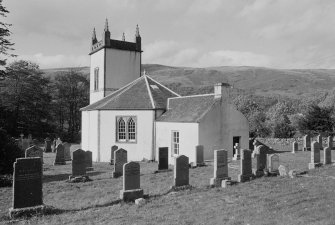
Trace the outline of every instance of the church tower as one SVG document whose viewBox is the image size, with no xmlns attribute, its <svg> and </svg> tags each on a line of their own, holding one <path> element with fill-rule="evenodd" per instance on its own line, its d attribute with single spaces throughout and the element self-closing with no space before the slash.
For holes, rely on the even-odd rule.
<svg viewBox="0 0 335 225">
<path fill-rule="evenodd" d="M 106 18 L 104 30 L 102 34 L 102 41 L 97 40 L 95 28 L 93 30 L 90 55 L 90 104 L 91 104 L 103 98 L 110 93 L 120 88 L 141 76 L 141 39 L 138 24 L 136 27 L 135 38 L 135 42 L 131 42 L 125 41 L 125 34 L 122 35 L 122 40 L 114 40 L 110 38 L 111 34 L 109 30 L 108 21 Z"/>
</svg>

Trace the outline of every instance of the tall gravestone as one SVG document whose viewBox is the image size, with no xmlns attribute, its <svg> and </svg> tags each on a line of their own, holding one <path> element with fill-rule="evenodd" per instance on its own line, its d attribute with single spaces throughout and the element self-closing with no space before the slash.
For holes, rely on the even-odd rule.
<svg viewBox="0 0 335 225">
<path fill-rule="evenodd" d="M 260 176 L 264 175 L 264 169 L 266 169 L 267 163 L 267 148 L 263 145 L 259 145 L 253 153 L 253 158 L 256 158 L 256 167 L 254 173 L 255 176 Z"/>
<path fill-rule="evenodd" d="M 93 169 L 92 157 L 92 153 L 91 151 L 87 151 L 85 152 L 85 156 L 86 170 L 88 171 L 92 171 Z"/>
<path fill-rule="evenodd" d="M 65 161 L 69 161 L 73 160 L 71 158 L 71 153 L 70 149 L 71 145 L 70 143 L 65 142 L 63 143 L 64 149 L 64 155 Z"/>
<path fill-rule="evenodd" d="M 196 148 L 196 165 L 199 166 L 203 166 L 204 164 L 204 146 L 202 145 L 197 145 Z"/>
<path fill-rule="evenodd" d="M 40 148 L 34 145 L 35 146 L 32 146 L 27 149 L 26 148 L 25 154 L 25 158 L 34 157 L 40 157 L 43 164 L 43 150 Z"/>
<path fill-rule="evenodd" d="M 322 149 L 323 147 L 323 139 L 321 134 L 320 133 L 317 137 L 317 141 L 319 144 L 319 149 Z"/>
<path fill-rule="evenodd" d="M 224 180 L 228 180 L 232 179 L 228 176 L 228 154 L 226 150 L 214 150 L 214 177 L 210 179 L 210 185 L 213 186 L 218 187 L 222 185 L 222 181 Z"/>
<path fill-rule="evenodd" d="M 46 138 L 45 141 L 44 147 L 44 151 L 47 153 L 52 152 L 51 146 L 51 142 L 50 138 Z"/>
<path fill-rule="evenodd" d="M 311 139 L 310 135 L 306 135 L 304 136 L 303 137 L 303 151 L 310 151 L 311 149 Z"/>
<path fill-rule="evenodd" d="M 159 154 L 158 158 L 159 156 L 158 170 L 168 170 L 168 147 L 160 147 L 159 150 Z"/>
<path fill-rule="evenodd" d="M 314 141 L 313 143 L 312 141 L 311 148 L 311 161 L 308 165 L 309 170 L 310 169 L 314 169 L 319 166 L 320 166 L 320 152 L 319 143 Z"/>
<path fill-rule="evenodd" d="M 86 153 L 85 151 L 81 149 L 78 149 L 73 152 L 72 167 L 72 177 L 85 176 L 86 176 L 86 163 L 85 159 L 86 157 Z"/>
<path fill-rule="evenodd" d="M 298 150 L 298 142 L 296 141 L 295 140 L 292 144 L 292 153 L 296 153 Z"/>
<path fill-rule="evenodd" d="M 121 149 L 116 150 L 114 153 L 114 170 L 112 174 L 113 178 L 116 178 L 123 175 L 123 166 L 126 162 L 127 164 L 127 151 L 121 148 Z"/>
<path fill-rule="evenodd" d="M 114 164 L 114 153 L 117 149 L 118 151 L 118 146 L 114 145 L 111 147 L 111 160 L 110 161 L 111 165 Z"/>
<path fill-rule="evenodd" d="M 56 139 L 54 139 L 52 143 L 52 152 L 54 152 L 55 154 L 56 150 Z"/>
<path fill-rule="evenodd" d="M 64 165 L 66 164 L 64 154 L 64 146 L 62 144 L 58 144 L 60 145 L 57 145 L 56 150 L 56 155 L 54 163 L 54 165 Z"/>
<path fill-rule="evenodd" d="M 249 181 L 253 178 L 252 170 L 252 166 L 251 151 L 246 149 L 242 149 L 241 152 L 240 169 L 241 172 L 238 176 L 238 182 L 242 182 Z"/>
<path fill-rule="evenodd" d="M 13 183 L 13 206 L 9 210 L 10 217 L 13 218 L 17 216 L 30 214 L 36 212 L 41 212 L 44 208 L 43 204 L 42 183 L 42 162 L 40 156 L 35 158 L 17 158 L 14 164 Z"/>
<path fill-rule="evenodd" d="M 271 173 L 277 173 L 277 175 L 279 171 L 278 167 L 279 169 L 279 155 L 275 154 L 272 154 L 268 155 L 268 161 L 267 159 L 268 165 L 268 171 Z"/>
<path fill-rule="evenodd" d="M 182 186 L 189 185 L 189 158 L 184 155 L 180 155 L 176 157 L 175 156 L 174 167 L 174 187 L 178 187 Z"/>
<path fill-rule="evenodd" d="M 329 147 L 325 147 L 323 152 L 324 154 L 324 165 L 329 164 L 333 163 L 332 162 L 331 152 L 331 148 Z"/>
<path fill-rule="evenodd" d="M 136 199 L 144 197 L 143 196 L 143 189 L 140 188 L 140 164 L 136 162 L 128 162 L 130 163 L 125 163 L 123 166 L 123 190 L 120 191 L 120 198 L 125 201 L 132 201 Z"/>
<path fill-rule="evenodd" d="M 328 136 L 327 139 L 327 147 L 329 147 L 332 151 L 333 147 L 333 136 Z"/>
</svg>

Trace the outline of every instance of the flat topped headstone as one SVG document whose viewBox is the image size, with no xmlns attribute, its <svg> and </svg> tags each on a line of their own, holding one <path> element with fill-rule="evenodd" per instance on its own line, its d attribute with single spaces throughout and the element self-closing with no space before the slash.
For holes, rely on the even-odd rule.
<svg viewBox="0 0 335 225">
<path fill-rule="evenodd" d="M 126 162 L 127 164 L 127 151 L 121 148 L 121 149 L 116 150 L 114 153 L 114 168 L 113 177 L 115 178 L 123 175 L 123 166 Z"/>
<path fill-rule="evenodd" d="M 33 145 L 35 146 L 32 146 L 26 149 L 25 154 L 25 158 L 32 157 L 40 157 L 43 164 L 43 150 L 37 146 Z"/>
<path fill-rule="evenodd" d="M 72 167 L 72 176 L 76 177 L 77 176 L 86 176 L 86 163 L 85 159 L 86 155 L 85 151 L 81 149 L 78 149 L 73 152 Z"/>
<path fill-rule="evenodd" d="M 214 150 L 214 177 L 210 179 L 210 185 L 216 187 L 221 185 L 222 180 L 230 180 L 230 178 L 228 175 L 228 154 L 226 150 Z"/>
<path fill-rule="evenodd" d="M 174 168 L 174 186 L 177 187 L 182 186 L 189 185 L 189 158 L 184 155 L 180 155 L 180 156 L 175 157 Z"/>
<path fill-rule="evenodd" d="M 43 204 L 42 183 L 42 162 L 40 157 L 35 158 L 17 158 L 14 164 L 13 185 L 13 209 L 29 207 L 37 206 Z"/>
<path fill-rule="evenodd" d="M 85 159 L 86 167 L 87 171 L 92 171 L 93 169 L 92 156 L 92 152 L 90 151 L 86 151 L 85 154 Z"/>
<path fill-rule="evenodd" d="M 333 147 L 333 136 L 328 136 L 327 139 L 327 148 L 328 146 L 331 150 Z"/>
<path fill-rule="evenodd" d="M 268 169 L 270 173 L 276 173 L 278 172 L 279 164 L 279 155 L 275 154 L 271 154 L 269 155 L 268 156 Z"/>
<path fill-rule="evenodd" d="M 140 188 L 140 164 L 136 162 L 128 162 L 130 163 L 125 163 L 123 166 L 123 190 L 127 190 L 138 189 Z"/>
<path fill-rule="evenodd" d="M 52 151 L 51 146 L 51 140 L 48 138 L 45 139 L 44 150 L 46 152 L 51 152 Z"/>
<path fill-rule="evenodd" d="M 65 161 L 71 161 L 71 153 L 70 149 L 71 145 L 70 143 L 65 142 L 63 143 L 64 149 L 64 155 Z"/>
<path fill-rule="evenodd" d="M 321 134 L 320 134 L 316 137 L 317 139 L 318 144 L 319 142 L 319 148 L 322 149 L 323 147 L 323 139 Z"/>
<path fill-rule="evenodd" d="M 65 160 L 64 147 L 62 144 L 58 144 L 56 148 L 56 155 L 54 163 L 54 165 L 64 165 L 66 164 Z"/>
<path fill-rule="evenodd" d="M 110 163 L 113 164 L 114 162 L 114 153 L 117 149 L 118 151 L 118 146 L 114 145 L 111 147 L 111 159 Z"/>
<path fill-rule="evenodd" d="M 310 135 L 307 135 L 303 136 L 303 150 L 306 151 L 310 151 L 311 149 L 311 137 Z"/>
<path fill-rule="evenodd" d="M 298 150 L 298 142 L 296 141 L 295 140 L 292 144 L 292 153 L 296 153 Z"/>
<path fill-rule="evenodd" d="M 168 147 L 160 147 L 159 150 L 159 157 L 158 170 L 168 170 Z"/>
<path fill-rule="evenodd" d="M 238 176 L 238 182 L 243 182 L 248 181 L 253 177 L 252 170 L 252 166 L 251 151 L 246 149 L 242 149 L 241 152 L 240 170 L 241 172 Z"/>
<path fill-rule="evenodd" d="M 197 166 L 200 166 L 204 164 L 204 146 L 202 145 L 197 145 L 196 148 L 196 162 Z"/>
<path fill-rule="evenodd" d="M 314 169 L 318 166 L 320 165 L 320 150 L 319 143 L 315 141 L 313 143 L 312 141 L 311 148 L 311 161 L 308 165 L 309 169 Z"/>
<path fill-rule="evenodd" d="M 330 164 L 332 163 L 331 148 L 329 147 L 325 147 L 324 150 L 324 162 L 325 166 L 326 164 Z"/>
</svg>

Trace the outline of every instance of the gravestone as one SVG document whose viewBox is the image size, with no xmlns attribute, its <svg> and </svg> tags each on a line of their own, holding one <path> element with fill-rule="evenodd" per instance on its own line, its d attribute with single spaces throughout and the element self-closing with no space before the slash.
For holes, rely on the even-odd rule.
<svg viewBox="0 0 335 225">
<path fill-rule="evenodd" d="M 254 171 L 254 175 L 258 177 L 264 175 L 264 169 L 266 169 L 267 163 L 267 148 L 263 145 L 259 145 L 253 153 L 252 155 L 254 159 L 255 157 L 256 159 L 256 168 Z"/>
<path fill-rule="evenodd" d="M 128 162 L 130 163 L 125 163 L 123 166 L 123 190 L 120 191 L 120 198 L 125 201 L 134 201 L 135 199 L 142 198 L 143 196 L 143 189 L 140 188 L 140 164 L 136 162 Z"/>
<path fill-rule="evenodd" d="M 222 181 L 224 180 L 228 180 L 232 179 L 228 176 L 228 154 L 226 150 L 215 150 L 214 153 L 214 177 L 210 179 L 210 185 L 216 187 L 221 187 Z"/>
<path fill-rule="evenodd" d="M 323 147 L 323 141 L 322 136 L 320 133 L 317 137 L 317 141 L 319 144 L 319 149 L 322 149 Z"/>
<path fill-rule="evenodd" d="M 253 178 L 252 169 L 252 163 L 251 154 L 251 150 L 243 149 L 241 151 L 240 169 L 241 173 L 238 176 L 238 182 L 242 182 L 249 181 Z"/>
<path fill-rule="evenodd" d="M 333 163 L 332 162 L 331 153 L 331 148 L 329 147 L 325 147 L 323 152 L 324 154 L 324 165 L 329 164 Z"/>
<path fill-rule="evenodd" d="M 121 148 L 121 149 L 116 150 L 114 153 L 114 170 L 111 177 L 116 178 L 123 175 L 123 166 L 126 162 L 127 164 L 127 151 Z"/>
<path fill-rule="evenodd" d="M 287 176 L 287 168 L 285 166 L 281 165 L 278 167 L 279 175 L 282 176 Z"/>
<path fill-rule="evenodd" d="M 41 159 L 42 164 L 43 162 L 43 150 L 40 148 L 34 145 L 35 146 L 32 146 L 27 149 L 26 148 L 25 154 L 25 158 L 34 157 L 40 157 Z"/>
<path fill-rule="evenodd" d="M 74 151 L 72 155 L 73 155 L 72 162 L 72 177 L 69 178 L 80 176 L 86 176 L 86 160 L 85 162 L 86 157 L 86 153 L 85 151 L 81 149 L 78 149 Z"/>
<path fill-rule="evenodd" d="M 236 143 L 233 148 L 234 148 L 235 152 L 234 157 L 233 155 L 233 160 L 239 160 L 240 158 L 240 148 L 239 143 Z"/>
<path fill-rule="evenodd" d="M 46 137 L 44 147 L 44 151 L 47 153 L 52 151 L 51 146 L 51 141 L 48 137 L 47 139 Z"/>
<path fill-rule="evenodd" d="M 189 185 L 189 158 L 184 155 L 180 155 L 174 158 L 174 187 L 178 187 L 182 186 Z"/>
<path fill-rule="evenodd" d="M 12 208 L 9 209 L 9 213 L 11 218 L 22 215 L 30 214 L 34 212 L 38 213 L 39 212 L 43 211 L 44 207 L 43 203 L 42 182 L 42 162 L 40 156 L 35 158 L 17 158 L 14 164 L 13 183 L 13 203 Z"/>
<path fill-rule="evenodd" d="M 327 147 L 329 147 L 332 151 L 333 147 L 333 136 L 328 136 L 327 139 Z"/>
<path fill-rule="evenodd" d="M 63 143 L 64 149 L 64 155 L 65 161 L 71 161 L 71 153 L 70 149 L 71 145 L 70 143 L 65 142 Z"/>
<path fill-rule="evenodd" d="M 56 146 L 60 144 L 62 144 L 62 142 L 60 138 L 58 137 L 56 141 Z"/>
<path fill-rule="evenodd" d="M 292 153 L 296 153 L 298 150 L 298 142 L 296 141 L 295 140 L 292 144 Z"/>
<path fill-rule="evenodd" d="M 279 155 L 275 154 L 272 154 L 268 155 L 268 171 L 271 173 L 278 173 L 279 163 Z"/>
<path fill-rule="evenodd" d="M 92 153 L 91 151 L 87 151 L 85 152 L 85 156 L 86 170 L 89 171 L 93 171 L 92 157 Z"/>
<path fill-rule="evenodd" d="M 55 154 L 56 150 L 56 139 L 54 139 L 52 143 L 52 152 L 54 152 Z"/>
<path fill-rule="evenodd" d="M 303 137 L 303 151 L 310 151 L 311 149 L 311 139 L 310 135 L 306 135 L 304 136 Z"/>
<path fill-rule="evenodd" d="M 197 145 L 196 148 L 196 165 L 199 166 L 203 166 L 204 164 L 204 146 L 202 145 Z"/>
<path fill-rule="evenodd" d="M 110 161 L 111 165 L 114 164 L 114 153 L 118 148 L 118 146 L 114 145 L 111 147 L 111 160 Z"/>
<path fill-rule="evenodd" d="M 58 144 L 60 145 L 57 145 L 56 150 L 56 155 L 54 163 L 54 165 L 64 165 L 66 164 L 64 154 L 64 146 L 62 144 Z"/>
<path fill-rule="evenodd" d="M 309 170 L 310 169 L 314 169 L 319 166 L 320 166 L 320 152 L 319 143 L 314 141 L 313 143 L 312 141 L 311 148 L 311 161 L 308 165 Z"/>
<path fill-rule="evenodd" d="M 168 170 L 168 147 L 160 147 L 159 150 L 159 157 L 158 170 Z"/>
</svg>

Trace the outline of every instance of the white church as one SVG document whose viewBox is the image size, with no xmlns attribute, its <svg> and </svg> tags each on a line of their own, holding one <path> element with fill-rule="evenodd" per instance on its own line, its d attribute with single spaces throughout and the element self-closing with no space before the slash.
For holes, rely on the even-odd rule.
<svg viewBox="0 0 335 225">
<path fill-rule="evenodd" d="M 213 150 L 222 149 L 228 150 L 228 155 L 233 156 L 233 146 L 237 143 L 244 149 L 249 148 L 249 128 L 247 119 L 230 103 L 229 96 L 230 85 L 225 83 L 214 84 L 214 94 L 181 96 L 153 79 L 149 75 L 141 74 L 141 39 L 138 26 L 136 27 L 135 42 L 125 41 L 124 34 L 122 40 L 111 39 L 107 19 L 101 41 L 97 40 L 95 29 L 93 32 L 90 56 L 91 60 L 90 67 L 90 105 L 81 109 L 82 115 L 81 149 L 92 151 L 94 162 L 110 162 L 111 152 L 111 146 L 115 145 L 128 151 L 128 160 L 134 161 L 149 160 L 158 161 L 158 148 L 167 146 L 169 150 L 169 164 L 173 164 L 173 157 L 183 154 L 189 157 L 190 163 L 195 161 L 195 147 L 203 144 L 205 160 L 214 159 Z"/>
</svg>

